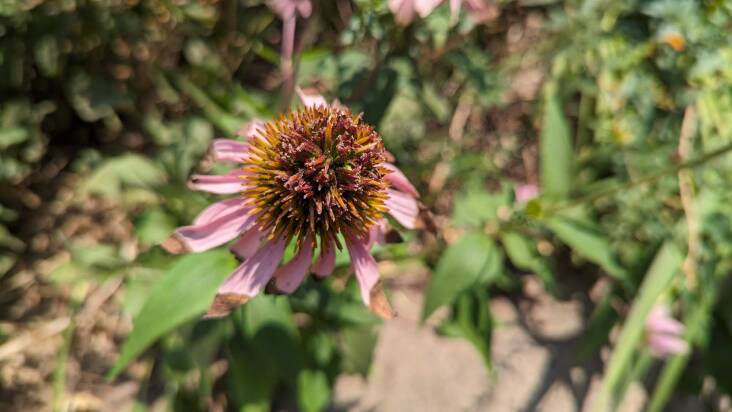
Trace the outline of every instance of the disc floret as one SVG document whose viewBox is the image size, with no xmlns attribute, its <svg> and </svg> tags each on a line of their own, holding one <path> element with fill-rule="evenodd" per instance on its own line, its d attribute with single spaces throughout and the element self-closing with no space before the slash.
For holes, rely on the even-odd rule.
<svg viewBox="0 0 732 412">
<path fill-rule="evenodd" d="M 288 114 L 266 124 L 250 140 L 249 164 L 243 168 L 244 172 L 243 194 L 257 216 L 257 226 L 272 238 L 283 237 L 289 240 L 295 238 L 300 243 L 318 238 L 323 245 L 334 243 L 340 248 L 337 234 L 361 237 L 368 233 L 369 228 L 377 222 L 385 211 L 388 184 L 385 177 L 390 171 L 383 167 L 385 151 L 381 138 L 373 128 L 364 122 L 361 114 L 355 115 L 346 109 L 330 106 L 311 106 Z"/>
</svg>

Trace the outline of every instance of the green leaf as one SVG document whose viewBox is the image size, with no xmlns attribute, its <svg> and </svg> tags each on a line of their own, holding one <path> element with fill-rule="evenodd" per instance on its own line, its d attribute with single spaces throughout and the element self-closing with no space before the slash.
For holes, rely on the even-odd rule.
<svg viewBox="0 0 732 412">
<path fill-rule="evenodd" d="M 59 71 L 60 66 L 59 63 L 59 57 L 60 53 L 56 37 L 48 35 L 40 39 L 35 47 L 35 59 L 40 70 L 45 76 L 55 76 Z"/>
<path fill-rule="evenodd" d="M 82 185 L 82 191 L 106 195 L 114 197 L 120 195 L 123 188 L 130 187 L 139 187 L 150 188 L 162 184 L 165 180 L 165 176 L 155 163 L 144 157 L 133 154 L 127 154 L 113 158 L 107 160 L 98 167 L 86 180 Z"/>
<path fill-rule="evenodd" d="M 683 257 L 682 253 L 678 249 L 672 242 L 668 241 L 661 248 L 650 267 L 639 290 L 628 316 L 623 326 L 607 367 L 598 399 L 598 410 L 606 411 L 615 402 L 616 391 L 636 352 L 637 347 L 643 337 L 646 319 L 659 297 L 668 286 L 673 278 L 679 271 Z"/>
<path fill-rule="evenodd" d="M 302 364 L 301 343 L 288 298 L 283 296 L 260 295 L 250 301 L 241 309 L 243 316 L 242 328 L 245 335 L 250 338 L 253 344 L 257 349 L 258 356 L 267 362 L 269 368 L 282 380 L 294 379 Z"/>
<path fill-rule="evenodd" d="M 545 88 L 543 122 L 540 140 L 540 177 L 542 189 L 545 194 L 559 198 L 565 198 L 570 193 L 572 185 L 573 159 L 572 140 L 568 123 L 562 109 L 561 101 L 557 93 L 557 87 L 554 83 Z"/>
<path fill-rule="evenodd" d="M 118 247 L 107 244 L 101 244 L 85 246 L 78 244 L 71 244 L 69 249 L 75 262 L 83 266 L 90 267 L 94 267 L 102 269 L 111 269 L 121 265 L 126 262 L 120 255 Z"/>
<path fill-rule="evenodd" d="M 278 379 L 266 359 L 256 355 L 257 350 L 247 338 L 240 341 L 232 340 L 230 346 L 231 356 L 230 361 L 232 373 L 228 373 L 228 383 L 231 402 L 239 408 L 234 409 L 245 412 L 269 412 L 271 399 Z"/>
<path fill-rule="evenodd" d="M 342 359 L 341 369 L 345 372 L 350 373 L 356 373 L 365 376 L 367 375 L 372 361 L 374 349 L 376 345 L 378 337 L 374 327 L 366 325 L 359 327 L 350 327 L 345 329 L 339 333 L 339 339 L 338 343 L 340 348 Z"/>
<path fill-rule="evenodd" d="M 187 78 L 179 74 L 172 72 L 167 72 L 167 74 L 178 88 L 189 96 L 194 103 L 200 108 L 211 123 L 228 135 L 233 136 L 243 123 L 243 119 L 236 116 L 232 115 L 218 105 L 203 89 Z"/>
<path fill-rule="evenodd" d="M 297 398 L 300 409 L 304 412 L 317 412 L 325 410 L 329 402 L 330 394 L 330 387 L 326 376 L 323 371 L 317 370 L 304 369 L 299 373 L 297 381 Z"/>
<path fill-rule="evenodd" d="M 0 149 L 5 149 L 13 145 L 17 144 L 22 143 L 27 140 L 30 136 L 30 132 L 27 128 L 19 127 L 10 127 L 6 128 L 0 129 Z"/>
<path fill-rule="evenodd" d="M 668 360 L 659 377 L 655 388 L 649 402 L 647 411 L 651 412 L 659 412 L 663 410 L 669 399 L 673 395 L 675 387 L 691 357 L 691 352 L 684 354 L 675 356 Z M 685 329 L 684 339 L 688 342 L 693 342 L 698 340 L 702 336 L 708 333 L 711 327 L 709 323 L 717 300 L 718 288 L 714 287 L 702 295 L 702 299 L 690 307 L 686 319 L 684 319 Z M 729 359 L 728 350 L 728 346 L 724 346 L 725 359 Z M 721 343 L 715 342 L 714 348 L 721 346 Z"/>
<path fill-rule="evenodd" d="M 486 367 L 490 369 L 492 364 L 490 346 L 493 327 L 493 321 L 489 305 L 489 297 L 486 289 L 473 289 L 465 292 L 460 295 L 453 306 L 450 318 L 440 325 L 439 332 L 444 335 L 454 337 L 461 337 L 467 340 L 477 349 L 484 361 Z"/>
<path fill-rule="evenodd" d="M 500 191 L 493 193 L 488 192 L 481 184 L 483 183 L 473 182 L 467 185 L 462 193 L 457 197 L 452 218 L 455 225 L 460 226 L 482 227 L 485 223 L 497 219 L 497 212 L 500 207 L 509 205 L 511 203 L 510 196 L 510 188 L 505 184 Z"/>
<path fill-rule="evenodd" d="M 480 283 L 487 283 L 493 281 L 500 274 L 503 267 L 503 258 L 490 237 L 480 232 L 474 232 L 465 235 L 455 243 L 449 246 L 440 259 L 428 285 L 422 313 L 423 321 L 440 306 L 453 302 L 460 293 Z"/>
<path fill-rule="evenodd" d="M 578 346 L 577 353 L 577 358 L 581 361 L 586 361 L 599 352 L 601 346 L 607 342 L 612 328 L 618 321 L 618 316 L 617 311 L 613 308 L 612 303 L 616 296 L 611 292 L 604 294 L 602 299 L 593 309 Z"/>
<path fill-rule="evenodd" d="M 8 229 L 4 226 L 0 224 L 0 246 L 8 249 L 14 252 L 21 253 L 25 248 L 24 242 L 12 235 Z"/>
<path fill-rule="evenodd" d="M 201 315 L 206 311 L 213 299 L 220 283 L 228 276 L 235 266 L 235 260 L 227 250 L 216 250 L 203 253 L 188 255 L 180 258 L 173 264 L 153 288 L 146 302 L 134 320 L 134 327 L 123 346 L 119 358 L 108 375 L 111 378 L 118 374 L 129 362 L 154 342 L 180 325 Z"/>
<path fill-rule="evenodd" d="M 175 220 L 169 215 L 159 208 L 152 208 L 143 212 L 134 222 L 136 234 L 141 243 L 145 245 L 153 245 L 158 244 L 165 240 L 175 228 Z"/>
<path fill-rule="evenodd" d="M 501 234 L 501 239 L 507 254 L 512 263 L 520 269 L 530 271 L 537 275 L 541 280 L 547 290 L 554 291 L 556 287 L 554 272 L 544 258 L 539 255 L 533 241 L 529 238 L 513 231 L 507 231 Z"/>
<path fill-rule="evenodd" d="M 632 284 L 627 271 L 619 265 L 611 250 L 609 242 L 605 236 L 591 224 L 587 221 L 563 216 L 557 216 L 550 219 L 546 222 L 550 230 L 576 253 L 601 267 L 610 275 L 619 280 L 625 289 L 632 290 Z"/>
</svg>

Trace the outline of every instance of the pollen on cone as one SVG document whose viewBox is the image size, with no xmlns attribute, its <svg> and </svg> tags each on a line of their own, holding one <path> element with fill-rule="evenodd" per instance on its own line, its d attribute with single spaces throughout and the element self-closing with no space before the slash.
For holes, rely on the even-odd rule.
<svg viewBox="0 0 732 412">
<path fill-rule="evenodd" d="M 287 239 L 297 239 L 301 246 L 305 239 L 319 239 L 322 245 L 333 242 L 340 247 L 337 234 L 365 235 L 386 209 L 385 203 L 388 196 L 386 190 L 389 184 L 384 177 L 391 171 L 384 167 L 385 151 L 380 137 L 372 127 L 364 123 L 360 115 L 355 115 L 346 109 L 329 106 L 312 106 L 290 113 L 264 125 L 257 136 L 250 138 L 250 164 L 244 167 L 245 174 L 243 196 L 258 211 L 257 226 L 272 237 L 283 236 Z"/>
</svg>

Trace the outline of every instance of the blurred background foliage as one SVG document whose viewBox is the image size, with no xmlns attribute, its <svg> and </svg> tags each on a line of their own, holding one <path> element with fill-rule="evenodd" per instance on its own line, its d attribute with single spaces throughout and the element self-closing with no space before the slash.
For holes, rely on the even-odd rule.
<svg viewBox="0 0 732 412">
<path fill-rule="evenodd" d="M 521 294 L 523 278 L 536 277 L 549 294 L 567 296 L 566 279 L 579 278 L 592 304 L 580 356 L 596 358 L 604 345 L 614 349 L 604 371 L 599 407 L 617 405 L 631 381 L 642 381 L 650 391 L 649 410 L 661 410 L 676 390 L 691 392 L 711 402 L 732 390 L 729 349 L 732 345 L 732 310 L 723 304 L 730 293 L 729 272 L 732 267 L 730 161 L 720 157 L 732 148 L 732 135 L 725 119 L 732 115 L 732 4 L 724 1 L 484 1 L 492 13 L 478 22 L 466 7 L 454 22 L 446 3 L 406 27 L 396 24 L 385 0 L 316 2 L 312 16 L 298 21 L 295 83 L 338 99 L 373 123 L 434 216 L 433 230 L 403 234 L 404 243 L 377 248 L 378 260 L 394 264 L 386 283 L 405 271 L 430 272 L 422 313 L 423 320 L 442 307 L 438 332 L 470 341 L 491 368 L 491 334 L 495 326 L 487 303 L 493 294 Z M 316 412 L 329 406 L 334 380 L 342 373 L 368 373 L 380 321 L 362 307 L 355 284 L 347 278 L 347 257 L 339 257 L 339 274 L 324 282 L 307 281 L 293 296 L 260 296 L 223 320 L 199 320 L 235 260 L 222 250 L 176 258 L 157 247 L 178 226 L 190 221 L 212 198 L 185 188 L 189 174 L 213 169 L 206 150 L 213 136 L 233 136 L 245 120 L 271 117 L 296 104 L 280 75 L 281 20 L 262 1 L 10 0 L 0 3 L 0 278 L 4 311 L 0 342 L 11 342 L 24 323 L 55 312 L 65 315 L 64 340 L 40 375 L 51 395 L 27 395 L 28 387 L 6 383 L 4 402 L 20 408 L 50 400 L 57 409 L 63 405 L 69 357 L 77 357 L 96 374 L 90 381 L 139 381 L 138 408 L 162 401 L 174 409 L 206 409 L 215 404 L 248 411 L 295 408 Z M 644 323 L 652 305 L 665 302 L 684 323 L 693 352 L 655 363 L 644 345 Z M 88 323 L 88 312 L 112 305 L 105 317 L 134 324 L 134 329 Z M 541 196 L 518 203 L 513 189 L 524 184 L 539 186 Z M 108 346 L 95 351 L 82 338 L 98 332 L 108 335 Z"/>
</svg>

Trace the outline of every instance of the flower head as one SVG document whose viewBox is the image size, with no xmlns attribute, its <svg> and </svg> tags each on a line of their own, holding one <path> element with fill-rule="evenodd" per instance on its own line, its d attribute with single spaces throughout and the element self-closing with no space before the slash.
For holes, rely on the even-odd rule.
<svg viewBox="0 0 732 412">
<path fill-rule="evenodd" d="M 350 237 L 364 237 L 385 211 L 388 184 L 385 177 L 390 171 L 383 167 L 385 151 L 381 139 L 372 127 L 363 122 L 361 115 L 354 115 L 350 111 L 330 106 L 312 106 L 291 113 L 276 121 L 267 123 L 258 136 L 250 141 L 250 153 L 247 165 L 243 167 L 243 194 L 246 205 L 251 205 L 260 231 L 268 233 L 271 238 L 280 236 L 288 240 L 296 238 L 301 247 L 303 242 L 319 239 L 326 248 L 331 242 L 338 244 L 338 234 Z"/>
<path fill-rule="evenodd" d="M 272 121 L 242 128 L 241 132 L 246 134 L 247 142 L 224 139 L 215 140 L 212 147 L 214 158 L 222 162 L 240 163 L 241 167 L 221 176 L 193 175 L 189 184 L 190 189 L 222 194 L 240 194 L 235 197 L 213 204 L 200 213 L 192 225 L 179 228 L 163 246 L 173 252 L 208 250 L 238 238 L 230 248 L 243 262 L 223 284 L 210 311 L 209 316 L 222 316 L 262 291 L 270 282 L 278 292 L 292 293 L 310 271 L 318 277 L 326 277 L 333 271 L 336 251 L 345 245 L 351 257 L 352 268 L 358 280 L 363 301 L 375 311 L 386 316 L 392 314 L 378 284 L 379 276 L 375 261 L 368 251 L 374 242 L 384 242 L 388 224 L 383 215 L 387 212 L 406 228 L 414 228 L 418 217 L 417 192 L 401 171 L 386 161 L 386 153 L 379 134 L 358 115 L 339 105 L 325 105 L 323 99 L 307 95 L 298 89 L 302 100 L 311 104 Z M 297 242 L 296 257 L 279 267 L 285 247 L 289 242 Z M 321 252 L 312 263 L 314 251 L 318 246 Z"/>
<path fill-rule="evenodd" d="M 669 310 L 666 306 L 660 305 L 653 308 L 646 321 L 646 327 L 648 348 L 654 356 L 661 358 L 666 358 L 672 355 L 687 353 L 689 348 L 688 344 L 682 337 L 684 329 L 683 324 L 671 317 Z"/>
</svg>

